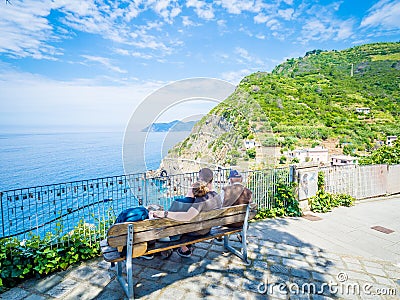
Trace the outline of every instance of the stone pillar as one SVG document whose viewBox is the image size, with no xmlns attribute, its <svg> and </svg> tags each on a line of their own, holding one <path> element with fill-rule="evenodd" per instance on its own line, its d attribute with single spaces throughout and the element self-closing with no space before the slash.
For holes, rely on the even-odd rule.
<svg viewBox="0 0 400 300">
<path fill-rule="evenodd" d="M 297 184 L 297 194 L 299 202 L 300 207 L 303 212 L 310 210 L 308 203 L 308 199 L 313 196 L 315 196 L 318 189 L 318 166 L 313 165 L 311 166 L 300 166 L 296 167 L 294 174 L 294 180 Z"/>
</svg>

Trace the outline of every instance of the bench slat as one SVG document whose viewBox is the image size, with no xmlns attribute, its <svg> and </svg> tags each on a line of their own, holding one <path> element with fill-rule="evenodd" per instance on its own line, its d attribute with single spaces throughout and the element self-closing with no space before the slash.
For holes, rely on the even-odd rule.
<svg viewBox="0 0 400 300">
<path fill-rule="evenodd" d="M 134 224 L 134 244 L 142 242 L 156 240 L 160 238 L 174 235 L 187 233 L 210 228 L 218 226 L 222 226 L 238 222 L 244 221 L 245 213 L 241 213 L 234 215 L 230 216 L 226 216 L 214 219 L 207 220 L 201 221 L 194 223 L 176 223 L 167 227 L 162 227 L 150 228 L 146 231 L 136 232 L 136 228 Z M 113 247 L 126 246 L 126 233 L 125 235 L 113 236 L 108 236 L 108 244 Z M 250 214 L 250 218 L 254 217 L 256 213 L 254 210 Z M 122 223 L 118 226 L 127 226 L 128 223 Z"/>
<path fill-rule="evenodd" d="M 200 237 L 184 235 L 179 241 L 167 242 L 157 242 L 153 245 L 149 247 L 145 254 L 152 254 L 164 251 L 181 247 L 181 246 L 201 242 L 213 238 L 221 237 L 228 234 L 232 234 L 240 232 L 241 228 L 218 227 L 216 228 L 212 228 L 209 234 Z M 124 260 L 125 256 L 121 257 L 121 253 L 116 248 L 112 247 L 107 244 L 107 240 L 102 240 L 100 243 L 104 259 L 108 262 L 116 262 Z M 133 254 L 133 257 L 138 257 L 139 255 Z"/>
<path fill-rule="evenodd" d="M 245 204 L 243 205 L 233 206 L 231 207 L 218 209 L 206 212 L 202 212 L 191 220 L 186 222 L 182 222 L 174 220 L 167 218 L 147 220 L 134 222 L 128 222 L 115 224 L 110 227 L 107 233 L 107 236 L 111 236 L 126 235 L 127 233 L 129 223 L 134 223 L 135 232 L 147 231 L 150 228 L 161 227 L 165 227 L 185 223 L 193 223 L 202 221 L 218 217 L 228 216 L 246 212 L 247 205 Z M 125 224 L 125 227 L 120 225 Z"/>
</svg>

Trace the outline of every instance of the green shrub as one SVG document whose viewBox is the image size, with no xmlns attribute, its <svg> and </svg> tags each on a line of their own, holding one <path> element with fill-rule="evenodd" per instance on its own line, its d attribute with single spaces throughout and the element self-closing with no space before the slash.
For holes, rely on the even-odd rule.
<svg viewBox="0 0 400 300">
<path fill-rule="evenodd" d="M 345 194 L 332 194 L 325 192 L 321 190 L 318 190 L 316 196 L 310 198 L 309 203 L 310 207 L 313 212 L 320 212 L 324 213 L 330 211 L 334 208 L 340 206 L 344 206 L 348 207 L 354 205 L 355 200 L 352 196 Z"/>
<path fill-rule="evenodd" d="M 394 140 L 393 146 L 383 146 L 374 151 L 370 156 L 365 157 L 361 158 L 359 162 L 361 165 L 372 164 L 400 164 L 400 140 L 396 140 L 395 142 Z"/>
<path fill-rule="evenodd" d="M 335 208 L 335 203 L 331 194 L 330 193 L 326 193 L 322 190 L 318 190 L 315 196 L 311 197 L 309 200 L 310 209 L 314 212 L 320 212 L 324 213 L 330 211 L 334 206 Z"/>
<path fill-rule="evenodd" d="M 299 206 L 299 203 L 295 196 L 294 191 L 295 184 L 287 184 L 283 182 L 278 182 L 276 187 L 276 191 L 274 196 L 275 202 L 274 207 L 270 209 L 266 208 L 258 211 L 257 215 L 255 217 L 256 220 L 260 219 L 280 217 L 286 216 L 293 217 L 297 217 L 302 215 L 302 212 Z"/>
<path fill-rule="evenodd" d="M 250 159 L 254 159 L 256 156 L 256 150 L 255 148 L 251 148 L 251 149 L 246 150 L 246 153 Z"/>
<path fill-rule="evenodd" d="M 345 207 L 353 206 L 355 202 L 355 198 L 349 195 L 345 194 L 337 194 L 333 196 L 338 200 L 340 206 L 347 206 Z"/>
<path fill-rule="evenodd" d="M 77 262 L 93 258 L 99 255 L 99 243 L 95 241 L 99 239 L 96 233 L 96 229 L 90 227 L 82 221 L 69 233 L 62 236 L 48 233 L 45 237 L 31 235 L 29 239 L 22 242 L 15 238 L 6 238 L 0 239 L 0 291 L 14 286 L 26 278 L 37 277 L 51 273 L 55 271 L 64 270 L 69 266 Z"/>
<path fill-rule="evenodd" d="M 340 206 L 350 206 L 354 205 L 355 200 L 352 196 L 345 194 L 331 194 L 324 191 L 324 186 L 325 182 L 324 173 L 321 171 L 319 171 L 317 180 L 318 190 L 315 196 L 311 197 L 309 200 L 310 209 L 314 212 L 320 212 L 324 213 L 332 210 L 332 208 Z"/>
</svg>

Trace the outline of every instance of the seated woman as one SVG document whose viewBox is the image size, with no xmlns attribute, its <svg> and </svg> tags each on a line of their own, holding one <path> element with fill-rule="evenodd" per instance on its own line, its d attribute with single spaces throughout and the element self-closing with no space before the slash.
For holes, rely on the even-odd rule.
<svg viewBox="0 0 400 300">
<path fill-rule="evenodd" d="M 153 212 L 153 216 L 157 218 L 161 218 L 165 217 L 179 221 L 189 221 L 199 214 L 201 212 L 206 211 L 210 211 L 216 209 L 221 208 L 221 199 L 219 194 L 212 190 L 212 178 L 210 182 L 200 181 L 195 182 L 192 186 L 192 192 L 194 196 L 194 201 L 190 208 L 186 212 L 182 211 L 157 211 Z M 192 253 L 191 247 L 183 246 L 176 252 L 181 256 L 185 257 L 189 257 Z M 210 229 L 204 229 L 190 233 L 190 235 L 200 236 L 209 233 Z"/>
<path fill-rule="evenodd" d="M 173 200 L 169 209 L 168 208 L 168 212 L 187 212 L 193 204 L 195 200 L 195 198 L 192 191 L 192 188 L 189 188 L 187 193 L 185 197 L 183 198 L 177 198 Z M 181 235 L 176 235 L 172 236 L 158 239 L 157 241 L 161 242 L 165 242 L 176 241 L 180 239 Z"/>
</svg>

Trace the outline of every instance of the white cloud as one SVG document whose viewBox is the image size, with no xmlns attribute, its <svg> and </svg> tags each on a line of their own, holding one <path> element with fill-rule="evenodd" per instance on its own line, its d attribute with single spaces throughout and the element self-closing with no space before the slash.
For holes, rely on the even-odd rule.
<svg viewBox="0 0 400 300">
<path fill-rule="evenodd" d="M 319 20 L 314 19 L 306 22 L 302 30 L 302 41 L 307 42 L 305 41 L 314 40 L 328 40 L 332 38 L 333 34 L 333 30 L 329 27 Z"/>
<path fill-rule="evenodd" d="M 139 10 L 140 1 L 134 1 L 133 1 L 129 3 L 127 8 L 125 10 L 123 15 L 126 22 L 130 22 L 133 19 L 137 17 L 138 17 L 141 12 L 140 8 Z"/>
<path fill-rule="evenodd" d="M 198 0 L 188 0 L 186 4 L 187 7 L 192 7 L 196 10 L 195 11 L 199 18 L 205 19 L 208 20 L 213 19 L 215 15 L 214 16 L 214 11 L 212 5 L 212 3 L 208 3 Z"/>
<path fill-rule="evenodd" d="M 284 2 L 288 5 L 293 5 L 293 0 L 283 0 L 283 2 Z"/>
<path fill-rule="evenodd" d="M 295 11 L 291 8 L 288 9 L 283 10 L 279 10 L 278 12 L 278 15 L 283 18 L 283 19 L 288 21 L 292 19 L 294 12 Z"/>
<path fill-rule="evenodd" d="M 94 0 L 82 1 L 57 0 L 25 1 L 13 0 L 11 5 L 4 5 L 0 19 L 0 51 L 15 57 L 32 57 L 38 59 L 54 59 L 63 54 L 63 50 L 56 44 L 62 40 L 70 38 L 78 31 L 98 35 L 113 42 L 161 51 L 163 55 L 169 53 L 171 49 L 167 34 L 162 31 L 164 25 L 163 21 L 170 23 L 181 13 L 181 8 L 175 0 L 161 0 L 144 2 L 140 0 L 130 1 L 126 3 L 114 2 L 100 3 Z M 151 22 L 144 25 L 138 25 L 131 21 L 139 16 L 145 10 L 152 10 L 161 17 L 161 21 Z M 60 17 L 49 20 L 51 11 L 59 13 Z M 203 13 L 207 18 L 207 13 L 205 9 Z"/>
<path fill-rule="evenodd" d="M 370 26 L 375 27 L 381 26 L 385 29 L 393 29 L 398 30 L 400 27 L 400 1 L 381 0 L 370 8 L 369 13 L 361 22 L 361 27 L 366 27 Z"/>
<path fill-rule="evenodd" d="M 220 27 L 226 28 L 227 27 L 226 23 L 227 25 L 227 21 L 225 20 L 220 19 L 220 20 L 217 21 L 217 25 Z"/>
<path fill-rule="evenodd" d="M 222 73 L 220 77 L 224 80 L 236 85 L 243 79 L 243 77 L 250 75 L 253 72 L 248 69 L 242 69 L 242 70 L 226 72 Z"/>
<path fill-rule="evenodd" d="M 275 30 L 279 29 L 280 23 L 275 19 L 271 19 L 273 20 L 269 20 L 266 24 L 268 28 L 269 27 L 271 30 Z"/>
<path fill-rule="evenodd" d="M 302 29 L 302 34 L 299 40 L 303 43 L 313 40 L 324 41 L 333 39 L 334 40 L 344 40 L 354 35 L 354 31 L 353 33 L 354 20 L 328 20 L 330 19 L 323 20 L 313 19 L 307 21 L 304 25 Z"/>
<path fill-rule="evenodd" d="M 182 22 L 183 26 L 187 27 L 191 26 L 195 26 L 195 23 L 189 19 L 189 16 L 182 16 Z"/>
<path fill-rule="evenodd" d="M 180 6 L 179 5 L 176 1 L 166 0 L 158 0 L 153 3 L 153 8 L 156 13 L 163 17 L 164 21 L 168 23 L 172 23 L 175 17 L 179 15 L 182 11 Z"/>
<path fill-rule="evenodd" d="M 29 1 L 25 2 L 17 1 L 12 1 L 12 5 L 2 5 L 2 11 L 0 15 L 0 27 L 1 31 L 0 38 L 0 52 L 4 52 L 16 57 L 32 57 L 38 59 L 55 59 L 56 56 L 62 55 L 61 51 L 47 42 L 50 39 L 56 40 L 52 27 L 48 22 L 47 17 L 50 13 L 52 2 L 47 0 L 40 2 L 35 2 Z"/>
<path fill-rule="evenodd" d="M 243 48 L 239 47 L 236 47 L 235 52 L 237 54 L 243 59 L 247 61 L 251 61 L 252 59 L 247 50 Z"/>
<path fill-rule="evenodd" d="M 128 56 L 129 55 L 129 51 L 125 49 L 121 49 L 119 48 L 114 50 L 115 52 L 116 53 L 124 56 Z"/>
<path fill-rule="evenodd" d="M 254 57 L 251 55 L 249 53 L 246 49 L 240 47 L 236 47 L 235 50 L 235 54 L 239 57 L 238 62 L 244 64 L 258 65 L 262 65 L 263 63 L 261 60 L 256 57 Z"/>
<path fill-rule="evenodd" d="M 262 40 L 266 39 L 266 36 L 264 35 L 259 33 L 259 35 L 258 33 L 255 37 L 258 39 Z"/>
<path fill-rule="evenodd" d="M 227 9 L 228 12 L 232 14 L 240 14 L 243 12 L 251 12 L 256 13 L 260 12 L 260 11 L 263 6 L 262 1 L 246 0 L 220 0 L 215 2 L 223 7 L 223 8 Z"/>
<path fill-rule="evenodd" d="M 153 56 L 151 55 L 138 52 L 133 52 L 132 51 L 131 56 L 139 58 L 146 59 L 148 60 L 153 58 Z"/>
<path fill-rule="evenodd" d="M 353 20 L 348 20 L 340 23 L 337 30 L 337 34 L 335 38 L 335 40 L 342 40 L 346 39 L 350 37 L 354 34 L 353 30 L 354 22 Z"/>
<path fill-rule="evenodd" d="M 260 13 L 258 14 L 253 18 L 255 23 L 258 24 L 262 23 L 266 23 L 270 18 L 271 17 L 264 15 L 266 14 Z"/>
<path fill-rule="evenodd" d="M 86 58 L 88 62 L 89 61 L 97 62 L 104 66 L 108 69 L 114 72 L 121 73 L 127 73 L 127 71 L 120 68 L 116 66 L 112 65 L 110 59 L 104 57 L 87 55 L 82 55 L 82 57 Z"/>
</svg>

